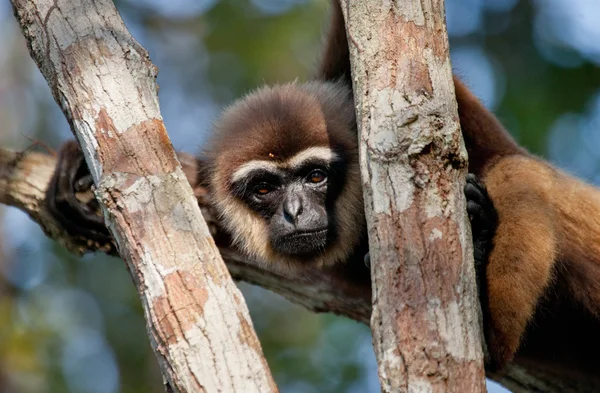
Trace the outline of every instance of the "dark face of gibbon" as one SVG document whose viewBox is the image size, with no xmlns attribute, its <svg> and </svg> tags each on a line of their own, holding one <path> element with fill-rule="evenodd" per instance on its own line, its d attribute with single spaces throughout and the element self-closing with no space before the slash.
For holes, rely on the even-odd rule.
<svg viewBox="0 0 600 393">
<path fill-rule="evenodd" d="M 365 228 L 361 186 L 358 163 L 357 137 L 353 105 L 349 90 L 341 84 L 313 82 L 305 84 L 292 84 L 263 88 L 239 100 L 226 110 L 216 126 L 214 136 L 206 151 L 211 165 L 210 186 L 215 203 L 226 227 L 241 250 L 264 262 L 282 265 L 303 264 L 329 265 L 346 260 L 358 243 Z"/>
<path fill-rule="evenodd" d="M 285 161 L 276 163 L 264 160 L 252 160 L 241 166 L 233 173 L 230 191 L 236 197 L 258 216 L 263 219 L 268 229 L 268 236 L 272 247 L 276 252 L 286 255 L 311 258 L 323 251 L 334 242 L 337 237 L 334 209 L 335 202 L 344 183 L 343 160 L 327 147 L 313 147 L 305 150 Z"/>
</svg>

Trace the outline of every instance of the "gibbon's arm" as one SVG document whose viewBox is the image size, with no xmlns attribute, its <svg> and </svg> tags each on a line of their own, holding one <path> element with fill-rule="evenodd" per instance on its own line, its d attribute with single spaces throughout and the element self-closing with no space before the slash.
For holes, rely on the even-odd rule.
<svg viewBox="0 0 600 393">
<path fill-rule="evenodd" d="M 315 78 L 319 80 L 328 81 L 337 81 L 341 79 L 352 88 L 350 57 L 344 19 L 339 1 L 337 0 L 331 0 L 331 12 L 329 28 L 325 40 L 324 47 L 319 66 L 316 73 Z"/>
<path fill-rule="evenodd" d="M 517 145 L 498 121 L 465 86 L 454 76 L 455 88 L 462 131 L 469 158 L 469 171 L 482 178 L 497 212 L 498 224 L 485 270 L 485 294 L 482 298 L 482 307 L 484 314 L 484 327 L 489 354 L 488 369 L 493 371 L 501 369 L 515 357 L 527 328 L 531 322 L 537 307 L 551 282 L 558 252 L 556 240 L 557 235 L 551 207 L 541 192 L 552 179 L 540 177 L 540 164 L 523 149 Z"/>
</svg>

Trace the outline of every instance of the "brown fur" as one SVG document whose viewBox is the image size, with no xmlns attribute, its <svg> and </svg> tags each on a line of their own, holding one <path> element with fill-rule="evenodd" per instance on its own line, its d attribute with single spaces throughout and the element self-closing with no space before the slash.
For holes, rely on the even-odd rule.
<svg viewBox="0 0 600 393">
<path fill-rule="evenodd" d="M 597 334 L 589 335 L 584 333 L 600 328 L 600 236 L 600 191 L 554 168 L 544 161 L 522 155 L 517 155 L 501 159 L 485 173 L 486 186 L 498 212 L 499 224 L 487 271 L 490 323 L 487 337 L 489 346 L 495 351 L 495 360 L 500 366 L 511 360 L 523 339 L 524 343 L 515 360 L 531 361 L 535 360 L 570 373 L 580 373 L 584 370 L 597 379 L 600 365 L 596 355 L 600 349 Z M 550 356 L 558 346 L 562 348 L 559 357 Z M 565 347 L 564 342 L 572 343 Z"/>
<path fill-rule="evenodd" d="M 240 100 L 227 109 L 216 126 L 213 139 L 209 145 L 206 155 L 211 163 L 210 185 L 215 204 L 222 217 L 222 221 L 232 236 L 235 243 L 250 256 L 267 263 L 277 262 L 277 266 L 292 270 L 299 261 L 290 256 L 278 254 L 270 245 L 264 220 L 231 194 L 231 178 L 236 169 L 251 160 L 264 160 L 282 165 L 296 154 L 312 147 L 329 147 L 347 157 L 347 177 L 360 180 L 354 111 L 348 88 L 338 83 L 308 83 L 303 84 L 293 83 L 271 87 L 264 87 Z M 345 240 L 337 242 L 329 247 L 312 262 L 318 266 L 327 266 L 347 260 L 361 240 L 365 224 L 360 181 L 347 182 L 335 205 L 339 238 Z"/>
<path fill-rule="evenodd" d="M 589 378 L 598 378 L 600 342 L 597 332 L 600 325 L 600 191 L 553 168 L 550 164 L 533 157 L 515 142 L 498 121 L 455 76 L 454 81 L 460 121 L 469 158 L 469 170 L 483 179 L 498 214 L 499 222 L 487 268 L 487 304 L 482 305 L 486 314 L 486 338 L 493 366 L 500 368 L 515 357 L 516 362 L 544 365 L 556 372 L 571 374 L 584 374 Z M 341 78 L 350 81 L 350 66 L 345 29 L 339 3 L 333 0 L 331 23 L 318 76 L 322 80 Z"/>
</svg>

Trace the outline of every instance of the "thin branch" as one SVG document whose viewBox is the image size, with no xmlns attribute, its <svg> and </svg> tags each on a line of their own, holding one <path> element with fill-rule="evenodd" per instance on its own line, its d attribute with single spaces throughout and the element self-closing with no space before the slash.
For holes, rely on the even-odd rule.
<svg viewBox="0 0 600 393">
<path fill-rule="evenodd" d="M 370 301 L 370 288 L 366 280 L 358 282 L 352 279 L 352 272 L 344 269 L 323 271 L 308 270 L 299 275 L 286 271 L 276 271 L 273 266 L 265 266 L 250 260 L 229 246 L 226 241 L 216 242 L 231 274 L 236 279 L 252 283 L 273 291 L 296 303 L 316 312 L 329 312 L 345 316 L 368 325 L 371 310 Z M 45 230 L 46 235 L 54 239 L 69 250 L 78 255 L 88 252 L 100 251 L 90 242 L 81 241 L 68 235 L 46 209 L 45 201 L 45 193 L 56 164 L 56 158 L 39 152 L 31 152 L 23 153 L 0 149 L 0 203 L 18 208 L 26 213 Z M 198 200 L 205 219 L 215 239 L 227 238 L 222 231 L 209 199 L 205 197 Z M 184 153 L 178 153 L 184 172 L 191 174 L 189 180 L 194 183 L 195 159 Z M 206 195 L 206 190 L 201 187 L 195 187 L 195 194 Z"/>
</svg>

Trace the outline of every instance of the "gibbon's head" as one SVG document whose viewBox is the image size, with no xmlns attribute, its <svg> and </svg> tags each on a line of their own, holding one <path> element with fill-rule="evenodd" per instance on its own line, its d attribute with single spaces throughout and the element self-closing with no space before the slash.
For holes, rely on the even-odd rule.
<svg viewBox="0 0 600 393">
<path fill-rule="evenodd" d="M 238 246 L 250 256 L 263 261 L 293 266 L 299 263 L 327 266 L 347 259 L 359 242 L 365 227 L 361 185 L 358 160 L 357 135 L 354 107 L 349 89 L 338 83 L 311 82 L 303 84 L 293 83 L 271 87 L 264 87 L 239 100 L 225 110 L 215 127 L 214 136 L 206 151 L 211 166 L 210 186 L 214 202 L 225 226 Z"/>
</svg>

